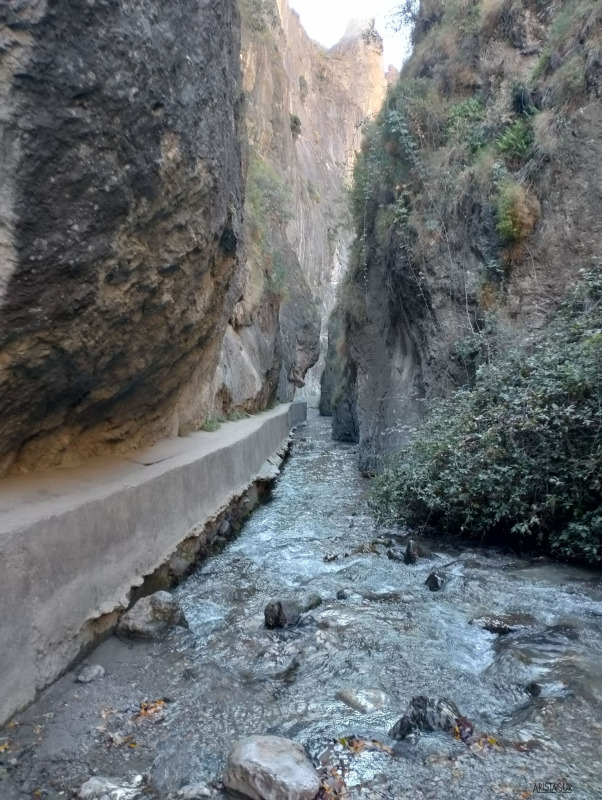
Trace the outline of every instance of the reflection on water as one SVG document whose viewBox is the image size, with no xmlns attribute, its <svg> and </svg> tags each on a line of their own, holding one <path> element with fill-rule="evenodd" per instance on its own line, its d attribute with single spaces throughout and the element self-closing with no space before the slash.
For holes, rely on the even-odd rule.
<svg viewBox="0 0 602 800">
<path fill-rule="evenodd" d="M 602 650 L 600 582 L 595 575 L 572 568 L 522 560 L 489 551 L 436 549 L 434 555 L 410 567 L 386 558 L 388 531 L 377 531 L 366 509 L 367 482 L 357 474 L 355 448 L 330 441 L 330 421 L 313 417 L 297 437 L 292 456 L 269 502 L 254 513 L 236 542 L 208 562 L 177 590 L 194 635 L 180 644 L 191 666 L 188 687 L 176 701 L 166 722 L 167 734 L 155 758 L 154 779 L 163 788 L 178 786 L 186 779 L 210 779 L 219 774 L 232 743 L 241 736 L 269 732 L 295 738 L 306 746 L 315 762 L 346 769 L 347 783 L 359 797 L 455 798 L 526 797 L 536 781 L 571 778 L 574 798 L 602 798 Z M 479 730 L 495 736 L 504 745 L 500 752 L 478 753 L 444 735 L 431 734 L 398 747 L 394 756 L 378 751 L 351 755 L 332 741 L 350 733 L 387 742 L 387 732 L 414 694 L 451 698 Z M 263 625 L 263 608 L 270 598 L 293 598 L 317 591 L 325 601 L 291 631 L 267 631 Z M 513 612 L 533 615 L 533 624 L 501 637 L 469 623 L 478 616 Z M 431 569 L 459 560 L 447 568 L 451 578 L 442 592 L 430 593 L 423 584 Z"/>
</svg>

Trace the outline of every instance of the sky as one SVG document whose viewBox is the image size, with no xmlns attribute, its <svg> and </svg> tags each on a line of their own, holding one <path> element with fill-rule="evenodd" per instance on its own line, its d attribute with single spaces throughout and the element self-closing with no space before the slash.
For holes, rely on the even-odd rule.
<svg viewBox="0 0 602 800">
<path fill-rule="evenodd" d="M 394 32 L 387 28 L 387 18 L 398 3 L 394 0 L 290 0 L 290 5 L 299 13 L 301 21 L 310 37 L 326 47 L 331 47 L 341 39 L 350 20 L 357 17 L 376 17 L 376 28 L 384 39 L 384 64 L 385 68 L 390 64 L 400 68 L 407 46 L 407 34 Z"/>
</svg>

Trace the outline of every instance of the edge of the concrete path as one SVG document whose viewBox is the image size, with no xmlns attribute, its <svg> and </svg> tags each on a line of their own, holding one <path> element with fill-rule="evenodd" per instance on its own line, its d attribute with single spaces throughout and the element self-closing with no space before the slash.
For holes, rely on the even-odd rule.
<svg viewBox="0 0 602 800">
<path fill-rule="evenodd" d="M 228 423 L 220 435 L 177 453 L 127 475 L 127 481 L 106 481 L 98 492 L 83 490 L 80 503 L 72 491 L 67 502 L 38 503 L 37 510 L 27 509 L 27 523 L 4 528 L 0 541 L 0 676 L 0 726 L 36 698 L 37 693 L 55 680 L 90 646 L 113 628 L 121 614 L 151 576 L 168 581 L 185 573 L 188 565 L 209 552 L 215 541 L 231 536 L 257 500 L 259 488 L 275 478 L 274 463 L 265 468 L 269 458 L 279 464 L 289 432 L 307 418 L 307 405 L 297 402 L 253 418 L 254 424 Z"/>
</svg>

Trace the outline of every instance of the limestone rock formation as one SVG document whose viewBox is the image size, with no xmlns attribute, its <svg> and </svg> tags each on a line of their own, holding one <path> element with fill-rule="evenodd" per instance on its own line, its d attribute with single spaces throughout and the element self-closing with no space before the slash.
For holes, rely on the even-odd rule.
<svg viewBox="0 0 602 800">
<path fill-rule="evenodd" d="M 242 63 L 246 105 L 246 127 L 249 146 L 245 218 L 245 252 L 246 272 L 240 285 L 238 301 L 225 336 L 216 383 L 216 413 L 224 415 L 237 408 L 253 411 L 276 400 L 291 400 L 297 388 L 317 393 L 327 345 L 327 319 L 334 303 L 336 287 L 347 263 L 352 227 L 345 186 L 361 137 L 360 124 L 378 110 L 384 94 L 381 40 L 369 24 L 358 24 L 329 52 L 310 40 L 286 0 L 241 1 L 243 29 Z"/>
<path fill-rule="evenodd" d="M 432 397 L 444 395 L 473 374 L 476 364 L 496 348 L 496 341 L 510 341 L 543 324 L 579 274 L 579 270 L 602 258 L 602 105 L 600 101 L 600 42 L 602 15 L 599 2 L 566 5 L 552 2 L 477 2 L 470 6 L 423 0 L 420 4 L 413 35 L 414 52 L 391 89 L 376 126 L 368 129 L 363 148 L 356 212 L 357 237 L 338 315 L 337 351 L 325 376 L 329 395 L 334 396 L 334 436 L 360 442 L 360 467 L 369 474 L 379 470 L 384 452 L 405 442 Z"/>
<path fill-rule="evenodd" d="M 5 0 L 0 6 L 0 137 L 2 157 L 0 211 L 0 471 L 71 464 L 90 454 L 128 449 L 188 427 L 200 427 L 212 405 L 212 381 L 226 324 L 237 297 L 232 290 L 238 270 L 238 243 L 241 237 L 242 175 L 240 144 L 240 29 L 235 0 L 204 4 L 159 0 L 76 0 L 67 3 L 42 0 Z"/>
</svg>

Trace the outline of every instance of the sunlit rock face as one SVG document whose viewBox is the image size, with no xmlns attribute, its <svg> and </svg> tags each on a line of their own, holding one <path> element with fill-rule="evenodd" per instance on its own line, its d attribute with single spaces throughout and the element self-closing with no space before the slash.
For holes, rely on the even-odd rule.
<svg viewBox="0 0 602 800">
<path fill-rule="evenodd" d="M 346 186 L 361 139 L 361 124 L 381 107 L 385 87 L 381 42 L 370 21 L 358 24 L 329 52 L 309 39 L 296 14 L 284 0 L 243 1 L 241 7 L 243 26 L 242 66 L 246 105 L 246 128 L 249 146 L 249 173 L 247 184 L 245 252 L 247 269 L 223 351 L 217 384 L 216 406 L 219 414 L 240 407 L 250 411 L 274 400 L 289 400 L 297 389 L 317 394 L 327 343 L 327 319 L 334 304 L 336 287 L 347 265 L 352 229 Z M 262 214 L 263 226 L 253 224 L 262 191 L 269 193 L 272 171 L 283 179 L 285 214 Z"/>
<path fill-rule="evenodd" d="M 70 464 L 91 454 L 128 449 L 202 423 L 213 403 L 212 382 L 227 321 L 235 304 L 242 222 L 243 173 L 241 159 L 240 25 L 235 0 L 200 4 L 186 0 L 4 0 L 0 8 L 0 133 L 3 161 L 0 195 L 0 472 Z"/>
<path fill-rule="evenodd" d="M 323 409 L 334 412 L 334 433 L 339 439 L 359 441 L 360 465 L 369 474 L 380 468 L 387 453 L 405 442 L 432 398 L 450 393 L 458 384 L 471 380 L 476 364 L 503 344 L 522 338 L 545 324 L 581 272 L 602 260 L 602 89 L 600 4 L 592 0 L 565 8 L 556 2 L 483 2 L 464 8 L 438 0 L 421 0 L 413 36 L 414 52 L 399 73 L 388 70 L 392 99 L 378 124 L 371 153 L 378 179 L 357 225 L 357 245 L 345 299 L 334 321 Z"/>
</svg>

